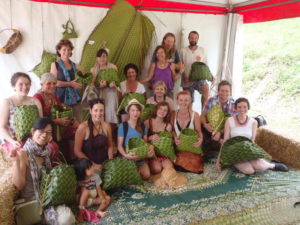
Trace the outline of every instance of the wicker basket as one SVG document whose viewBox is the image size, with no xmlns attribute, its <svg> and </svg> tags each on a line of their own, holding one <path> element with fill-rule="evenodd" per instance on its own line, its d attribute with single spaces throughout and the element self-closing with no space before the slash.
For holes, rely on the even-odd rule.
<svg viewBox="0 0 300 225">
<path fill-rule="evenodd" d="M 139 138 L 130 138 L 126 146 L 126 152 L 128 153 L 132 153 L 136 155 L 141 159 L 143 159 L 147 158 L 148 151 L 148 147 L 146 142 L 143 139 Z"/>
<path fill-rule="evenodd" d="M 158 133 L 159 139 L 159 141 L 152 141 L 151 143 L 155 148 L 155 152 L 157 156 L 162 156 L 167 157 L 173 160 L 177 159 L 176 158 L 174 146 L 172 136 L 172 134 L 166 131 L 162 131 Z"/>
<path fill-rule="evenodd" d="M 136 165 L 134 161 L 130 159 L 124 158 L 116 158 L 109 160 L 104 163 L 101 176 L 103 181 L 103 189 L 106 190 L 118 188 L 123 187 L 129 185 L 136 184 L 140 185 L 143 184 L 140 174 Z"/>
<path fill-rule="evenodd" d="M 226 141 L 223 145 L 221 149 L 221 155 L 220 159 L 221 163 L 223 166 L 232 165 L 237 163 L 255 159 L 262 158 L 271 159 L 271 156 L 267 153 L 260 147 L 249 139 L 245 137 L 240 136 L 236 136 Z"/>
<path fill-rule="evenodd" d="M 182 130 L 179 136 L 181 143 L 181 144 L 177 146 L 177 150 L 180 151 L 190 152 L 203 155 L 202 149 L 199 145 L 199 147 L 195 147 L 192 145 L 198 141 L 198 135 L 196 131 L 192 129 L 188 128 L 186 128 Z"/>
</svg>

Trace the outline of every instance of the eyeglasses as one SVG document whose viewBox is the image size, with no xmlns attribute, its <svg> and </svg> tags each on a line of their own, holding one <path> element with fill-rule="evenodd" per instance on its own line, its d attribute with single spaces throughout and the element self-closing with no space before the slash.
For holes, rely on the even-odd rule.
<svg viewBox="0 0 300 225">
<path fill-rule="evenodd" d="M 52 131 L 49 131 L 39 130 L 37 131 L 41 134 L 46 134 L 48 136 L 52 136 L 53 132 L 52 134 Z"/>
</svg>

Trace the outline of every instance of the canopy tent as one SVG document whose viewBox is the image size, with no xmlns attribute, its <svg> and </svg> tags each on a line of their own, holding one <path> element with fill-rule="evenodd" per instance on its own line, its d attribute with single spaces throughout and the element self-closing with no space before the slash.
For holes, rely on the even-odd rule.
<svg viewBox="0 0 300 225">
<path fill-rule="evenodd" d="M 213 74 L 217 76 L 218 80 L 225 79 L 233 82 L 233 95 L 237 97 L 240 93 L 242 66 L 242 43 L 241 32 L 243 23 L 258 22 L 300 16 L 300 0 L 209 0 L 203 1 L 199 0 L 178 0 L 174 1 L 150 0 L 127 0 L 151 20 L 155 26 L 156 37 L 145 61 L 142 76 L 146 75 L 149 65 L 151 56 L 156 45 L 160 43 L 164 34 L 168 32 L 174 33 L 176 37 L 176 45 L 178 49 L 188 45 L 187 36 L 190 30 L 197 30 L 200 35 L 199 45 L 204 47 L 207 53 L 209 66 Z M 29 71 L 39 63 L 43 50 L 55 52 L 55 45 L 62 37 L 62 25 L 70 18 L 73 22 L 79 34 L 79 39 L 71 39 L 75 47 L 72 58 L 76 62 L 80 61 L 83 47 L 93 29 L 104 17 L 110 7 L 114 4 L 115 0 L 1 0 L 0 5 L 0 30 L 10 27 L 20 29 L 24 38 L 23 42 L 17 50 L 10 55 L 0 54 L 0 88 L 1 92 L 0 98 L 6 97 L 12 94 L 8 78 L 15 72 L 20 71 L 29 72 L 33 80 L 33 84 L 30 94 L 34 94 L 39 89 L 39 78 Z M 0 45 L 4 45 L 8 36 L 0 34 Z"/>
</svg>

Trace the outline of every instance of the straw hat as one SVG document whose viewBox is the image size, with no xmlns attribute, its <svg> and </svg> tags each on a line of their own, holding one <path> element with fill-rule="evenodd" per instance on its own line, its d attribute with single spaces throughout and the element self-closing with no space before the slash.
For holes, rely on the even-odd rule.
<svg viewBox="0 0 300 225">
<path fill-rule="evenodd" d="M 168 188 L 173 188 L 185 185 L 186 183 L 187 185 L 187 178 L 182 174 L 177 173 L 175 169 L 173 168 L 166 168 L 162 170 L 161 174 L 157 175 L 152 178 L 152 180 L 155 186 L 161 189 Z"/>
<path fill-rule="evenodd" d="M 125 108 L 125 111 L 128 112 L 128 108 L 132 105 L 140 105 L 143 111 L 144 107 L 144 105 L 140 103 L 137 99 L 133 99 L 131 100 L 130 100 Z"/>
</svg>

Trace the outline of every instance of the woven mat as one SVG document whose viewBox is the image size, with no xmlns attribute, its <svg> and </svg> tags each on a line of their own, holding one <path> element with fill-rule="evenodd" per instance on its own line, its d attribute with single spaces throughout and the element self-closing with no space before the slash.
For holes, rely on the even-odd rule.
<svg viewBox="0 0 300 225">
<path fill-rule="evenodd" d="M 102 219 L 99 224 L 141 224 L 145 225 L 150 224 L 157 224 L 161 225 L 166 224 L 232 224 L 276 224 L 280 225 L 289 224 L 297 224 L 294 222 L 300 220 L 300 216 L 299 209 L 291 206 L 294 202 L 299 201 L 300 191 L 300 171 L 293 170 L 287 173 L 270 171 L 262 172 L 251 176 L 247 176 L 227 168 L 221 172 L 217 172 L 213 163 L 205 165 L 205 172 L 201 175 L 186 173 L 189 182 L 186 186 L 175 189 L 159 191 L 150 183 L 145 182 L 146 192 L 143 188 L 136 186 L 132 186 L 114 193 L 112 203 L 108 210 L 111 214 L 107 217 Z M 286 212 L 290 212 L 293 216 L 284 217 L 280 214 L 288 215 Z M 251 221 L 257 218 L 261 223 Z M 223 223 L 226 218 L 229 222 Z"/>
</svg>

